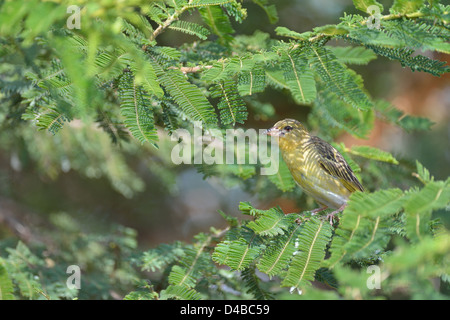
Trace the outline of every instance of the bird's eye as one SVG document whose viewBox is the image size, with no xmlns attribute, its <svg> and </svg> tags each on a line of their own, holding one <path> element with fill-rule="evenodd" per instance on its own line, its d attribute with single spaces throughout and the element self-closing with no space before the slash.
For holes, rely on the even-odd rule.
<svg viewBox="0 0 450 320">
<path fill-rule="evenodd" d="M 293 128 L 290 126 L 285 126 L 283 129 L 283 130 L 288 132 L 292 130 Z"/>
</svg>

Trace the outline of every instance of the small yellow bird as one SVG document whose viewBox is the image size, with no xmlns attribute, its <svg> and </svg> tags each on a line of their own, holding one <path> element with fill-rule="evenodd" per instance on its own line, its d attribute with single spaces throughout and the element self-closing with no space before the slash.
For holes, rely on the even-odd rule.
<svg viewBox="0 0 450 320">
<path fill-rule="evenodd" d="M 268 129 L 265 133 L 271 136 L 277 136 L 279 139 L 278 143 L 283 158 L 296 182 L 305 192 L 316 200 L 321 207 L 312 211 L 313 215 L 328 208 L 337 209 L 326 216 L 332 223 L 333 216 L 344 209 L 352 192 L 365 190 L 344 158 L 333 146 L 316 136 L 312 136 L 299 121 L 291 119 L 285 119 L 276 123 L 272 128 Z"/>
</svg>

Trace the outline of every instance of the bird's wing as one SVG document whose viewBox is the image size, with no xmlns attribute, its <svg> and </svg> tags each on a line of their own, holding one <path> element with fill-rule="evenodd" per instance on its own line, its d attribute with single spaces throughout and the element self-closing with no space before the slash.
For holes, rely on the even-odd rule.
<svg viewBox="0 0 450 320">
<path fill-rule="evenodd" d="M 329 174 L 339 179 L 348 190 L 352 192 L 355 191 L 364 191 L 363 187 L 342 155 L 332 146 L 320 138 L 315 136 L 311 136 L 311 142 L 315 147 L 318 152 L 319 158 L 319 163 L 324 170 Z"/>
</svg>

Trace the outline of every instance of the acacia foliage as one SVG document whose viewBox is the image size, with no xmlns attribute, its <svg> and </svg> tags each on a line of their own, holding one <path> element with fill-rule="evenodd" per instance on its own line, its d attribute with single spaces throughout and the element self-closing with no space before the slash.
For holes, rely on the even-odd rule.
<svg viewBox="0 0 450 320">
<path fill-rule="evenodd" d="M 353 1 L 360 14 L 345 14 L 337 24 L 321 26 L 302 33 L 279 26 L 274 29 L 276 37 L 258 31 L 251 35 L 236 35 L 232 25 L 246 19 L 247 11 L 239 0 L 216 0 L 133 1 L 132 6 L 122 3 L 103 5 L 103 10 L 96 10 L 96 4 L 81 3 L 82 29 L 67 29 L 65 8 L 75 1 L 43 2 L 36 1 L 1 1 L 0 22 L 0 93 L 2 130 L 24 142 L 32 158 L 53 178 L 66 169 L 58 164 L 69 158 L 73 169 L 91 178 L 104 175 L 119 192 L 128 198 L 144 189 L 143 182 L 127 164 L 125 156 L 112 147 L 110 142 L 126 145 L 126 153 L 138 152 L 140 146 L 125 144 L 131 138 L 142 144 L 141 149 L 162 144 L 157 129 L 164 128 L 170 133 L 179 128 L 189 128 L 199 120 L 205 129 L 223 129 L 246 123 L 250 117 L 272 118 L 277 109 L 258 99 L 258 94 L 271 88 L 283 92 L 298 105 L 309 106 L 308 124 L 330 138 L 345 131 L 356 137 L 367 137 L 377 117 L 409 131 L 429 129 L 432 124 L 428 119 L 406 115 L 388 102 L 374 99 L 365 88 L 362 77 L 348 66 L 367 64 L 379 56 L 389 58 L 414 71 L 440 76 L 450 70 L 446 63 L 421 54 L 421 50 L 450 54 L 448 20 L 449 7 L 434 1 L 395 1 L 387 13 L 379 15 L 380 28 L 368 28 L 368 5 L 375 5 L 383 12 L 383 6 L 376 1 Z M 200 234 L 190 243 L 163 244 L 133 260 L 144 270 L 163 272 L 157 287 L 148 284 L 128 294 L 127 298 L 171 298 L 194 299 L 229 296 L 264 298 L 285 297 L 279 287 L 287 287 L 305 293 L 302 297 L 353 298 L 389 297 L 407 281 L 409 297 L 444 297 L 426 280 L 436 276 L 445 284 L 448 280 L 449 231 L 432 217 L 433 212 L 448 208 L 449 180 L 436 182 L 418 162 L 416 175 L 424 186 L 400 189 L 389 187 L 388 173 L 404 177 L 412 171 L 389 153 L 370 147 L 347 147 L 342 144 L 335 146 L 345 157 L 356 174 L 363 175 L 371 192 L 354 194 L 338 225 L 332 227 L 320 217 L 304 213 L 285 214 L 278 208 L 259 210 L 244 202 L 239 208 L 251 221 L 236 219 L 223 214 L 231 226 L 225 229 Z M 34 275 L 50 270 L 45 259 L 31 253 L 25 245 L 20 243 L 0 259 L 0 285 L 5 298 L 74 298 L 77 293 L 61 289 L 49 276 L 42 281 Z M 256 177 L 257 165 L 198 165 L 203 174 L 241 182 Z M 283 193 L 298 193 L 286 167 L 282 162 L 279 172 L 261 183 L 266 189 L 248 188 L 263 194 L 275 186 Z M 383 292 L 370 291 L 366 284 L 365 267 L 374 264 L 384 270 Z M 181 32 L 197 39 L 178 47 L 161 45 L 160 35 L 166 32 Z M 275 6 L 267 1 L 253 0 L 267 13 L 270 22 L 278 21 Z M 135 249 L 133 237 L 125 236 L 119 246 L 126 254 Z M 325 293 L 310 286 L 315 281 L 322 281 L 336 290 Z M 110 265 L 116 261 L 100 240 L 101 256 Z M 50 140 L 34 132 L 38 128 L 54 134 Z M 108 271 L 112 274 L 119 270 L 134 277 L 134 273 L 125 267 Z M 197 12 L 199 20 L 190 21 L 187 15 Z M 332 46 L 330 40 L 341 40 L 342 46 Z M 152 171 L 160 173 L 161 166 L 154 164 Z M 364 172 L 353 157 L 363 162 Z M 385 172 L 379 162 L 390 166 Z"/>
</svg>

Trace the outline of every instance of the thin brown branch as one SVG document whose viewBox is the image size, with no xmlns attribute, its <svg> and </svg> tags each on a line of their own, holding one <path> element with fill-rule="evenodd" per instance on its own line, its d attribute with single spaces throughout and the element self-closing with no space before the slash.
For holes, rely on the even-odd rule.
<svg viewBox="0 0 450 320">
<path fill-rule="evenodd" d="M 210 65 L 206 65 L 204 66 L 198 65 L 200 66 L 188 67 L 169 67 L 169 69 L 172 69 L 179 70 L 185 74 L 188 73 L 198 73 L 206 69 L 206 70 L 211 68 L 214 66 Z"/>
<path fill-rule="evenodd" d="M 175 12 L 164 21 L 164 23 L 159 25 L 154 31 L 151 35 L 149 39 L 151 42 L 155 40 L 155 38 L 159 35 L 175 21 L 178 20 L 179 16 L 185 11 L 189 8 L 189 6 L 185 6 L 178 9 L 180 10 L 175 10 Z M 141 49 L 145 51 L 148 47 L 148 45 L 143 45 Z M 190 0 L 189 3 L 191 2 Z"/>
</svg>

